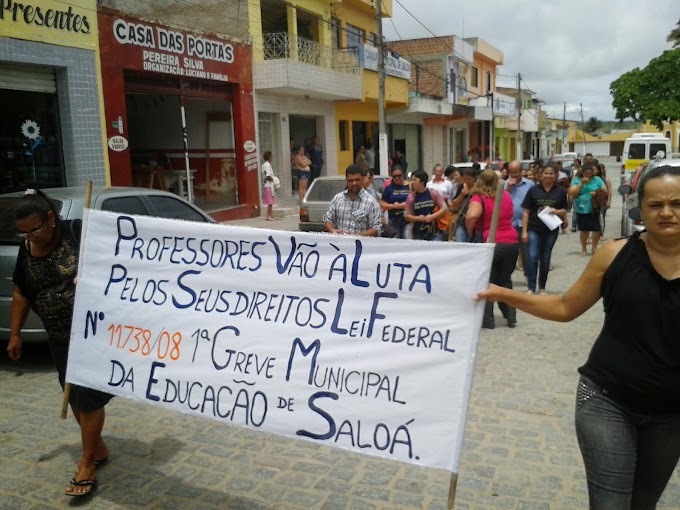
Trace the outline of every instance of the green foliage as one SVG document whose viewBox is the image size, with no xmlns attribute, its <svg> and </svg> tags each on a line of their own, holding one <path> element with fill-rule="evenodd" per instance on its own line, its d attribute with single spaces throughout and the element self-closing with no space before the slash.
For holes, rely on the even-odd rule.
<svg viewBox="0 0 680 510">
<path fill-rule="evenodd" d="M 586 123 L 585 124 L 585 130 L 590 133 L 594 133 L 602 128 L 603 126 L 602 122 L 600 121 L 595 117 L 590 117 Z"/>
<path fill-rule="evenodd" d="M 677 28 L 673 29 L 667 37 L 667 42 L 672 42 L 674 48 L 680 46 L 680 21 L 678 21 L 677 26 Z"/>
<path fill-rule="evenodd" d="M 616 119 L 621 120 L 629 118 L 639 122 L 649 121 L 661 130 L 665 121 L 673 121 L 680 120 L 680 87 L 676 84 L 680 73 L 680 48 L 665 51 L 662 55 L 654 59 L 643 69 L 636 68 L 624 74 L 610 84 L 610 92 L 613 97 L 612 105 L 616 113 Z"/>
</svg>

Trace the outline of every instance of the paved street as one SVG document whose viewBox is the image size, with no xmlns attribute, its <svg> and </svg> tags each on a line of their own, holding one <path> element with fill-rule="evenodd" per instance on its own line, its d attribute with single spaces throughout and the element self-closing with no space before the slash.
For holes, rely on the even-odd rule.
<svg viewBox="0 0 680 510">
<path fill-rule="evenodd" d="M 445 509 L 449 483 L 449 473 L 373 459 L 308 443 L 223 425 L 215 421 L 174 413 L 116 397 L 108 407 L 106 437 L 112 452 L 111 460 L 97 471 L 101 483 L 96 495 L 81 505 L 93 509 L 155 508 L 160 509 L 296 509 L 353 510 Z M 600 304 L 571 324 L 548 323 L 518 312 L 518 328 L 508 329 L 497 311 L 496 330 L 483 330 L 479 344 L 477 364 L 455 508 L 463 510 L 579 510 L 587 508 L 585 478 L 573 428 L 573 409 L 578 366 L 584 361 L 601 324 L 602 314 Z M 74 421 L 58 419 L 61 397 L 55 375 L 45 349 L 33 345 L 20 366 L 10 366 L 2 349 L 0 373 L 0 509 L 66 509 L 78 504 L 62 494 L 75 469 L 80 442 Z M 554 269 L 548 280 L 548 292 L 564 292 L 588 261 L 581 257 L 577 234 L 568 233 L 559 237 L 553 257 Z M 680 509 L 680 478 L 676 472 L 658 509 Z M 296 216 L 279 221 L 249 220 L 237 223 L 266 227 L 296 226 Z M 618 195 L 609 214 L 608 239 L 618 233 L 620 208 Z M 516 271 L 514 280 L 521 290 L 522 274 Z M 619 176 L 611 170 L 615 187 Z"/>
</svg>

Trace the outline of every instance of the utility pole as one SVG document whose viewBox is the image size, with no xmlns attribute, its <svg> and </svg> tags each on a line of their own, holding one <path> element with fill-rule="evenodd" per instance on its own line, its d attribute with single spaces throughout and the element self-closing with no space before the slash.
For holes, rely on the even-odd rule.
<svg viewBox="0 0 680 510">
<path fill-rule="evenodd" d="M 492 115 L 491 116 L 491 120 L 489 124 L 489 157 L 490 161 L 495 160 L 494 141 L 494 102 L 493 93 L 489 90 L 487 95 L 491 108 Z"/>
<path fill-rule="evenodd" d="M 516 160 L 523 160 L 522 144 L 521 135 L 521 112 L 522 108 L 521 89 L 521 75 L 522 74 L 518 73 L 517 78 L 517 89 L 518 93 L 517 98 L 517 120 L 516 143 Z"/>
<path fill-rule="evenodd" d="M 584 156 L 586 152 L 585 129 L 585 125 L 584 121 L 582 103 L 580 103 L 580 109 L 582 125 L 583 142 L 582 148 Z"/>
<path fill-rule="evenodd" d="M 386 129 L 385 94 L 385 75 L 384 52 L 385 48 L 384 44 L 382 24 L 382 0 L 376 0 L 376 17 L 378 40 L 378 96 L 379 134 L 379 159 L 380 175 L 389 176 L 388 159 L 388 143 Z"/>
<path fill-rule="evenodd" d="M 564 148 L 566 141 L 567 138 L 566 133 L 566 102 L 564 102 L 563 113 L 563 127 L 562 132 L 561 151 L 559 151 L 563 153 L 566 152 Z"/>
</svg>

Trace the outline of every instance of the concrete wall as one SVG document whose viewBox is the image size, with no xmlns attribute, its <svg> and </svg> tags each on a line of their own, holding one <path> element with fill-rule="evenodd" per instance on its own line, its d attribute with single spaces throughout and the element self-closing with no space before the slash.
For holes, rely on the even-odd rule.
<svg viewBox="0 0 680 510">
<path fill-rule="evenodd" d="M 194 32 L 227 36 L 243 41 L 247 40 L 249 36 L 248 0 L 231 0 L 227 2 L 223 0 L 183 0 L 179 2 L 124 0 L 100 0 L 99 5 L 126 13 L 135 17 Z"/>
</svg>

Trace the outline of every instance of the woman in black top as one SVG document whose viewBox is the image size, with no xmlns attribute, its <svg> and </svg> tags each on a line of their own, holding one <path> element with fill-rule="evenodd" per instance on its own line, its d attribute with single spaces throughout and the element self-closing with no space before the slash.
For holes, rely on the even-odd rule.
<svg viewBox="0 0 680 510">
<path fill-rule="evenodd" d="M 71 325 L 75 294 L 75 278 L 77 274 L 79 250 L 79 222 L 75 225 L 71 222 L 62 222 L 49 199 L 40 191 L 29 189 L 19 202 L 15 210 L 17 234 L 22 241 L 17 259 L 13 280 L 15 284 L 11 312 L 10 338 L 7 349 L 9 357 L 13 362 L 18 362 L 22 353 L 21 330 L 31 309 L 41 318 L 48 335 L 48 343 L 58 374 L 60 384 L 64 387 L 71 330 Z M 108 459 L 109 451 L 101 436 L 105 418 L 104 406 L 111 399 L 111 395 L 87 388 L 74 385 L 71 388 L 69 401 L 74 415 L 80 427 L 83 448 L 77 471 L 65 492 L 67 496 L 85 496 L 91 494 L 97 487 L 95 467 Z"/>
<path fill-rule="evenodd" d="M 577 282 L 561 296 L 541 296 L 522 294 L 495 285 L 480 293 L 477 298 L 503 302 L 544 319 L 567 322 L 583 314 L 602 297 L 605 314 L 604 324 L 586 363 L 581 367 L 576 400 L 576 430 L 586 469 L 591 510 L 631 510 L 654 509 L 680 457 L 680 268 L 680 167 L 661 166 L 650 171 L 639 184 L 638 195 L 646 232 L 636 234 L 630 238 L 611 242 L 596 252 Z"/>
</svg>

